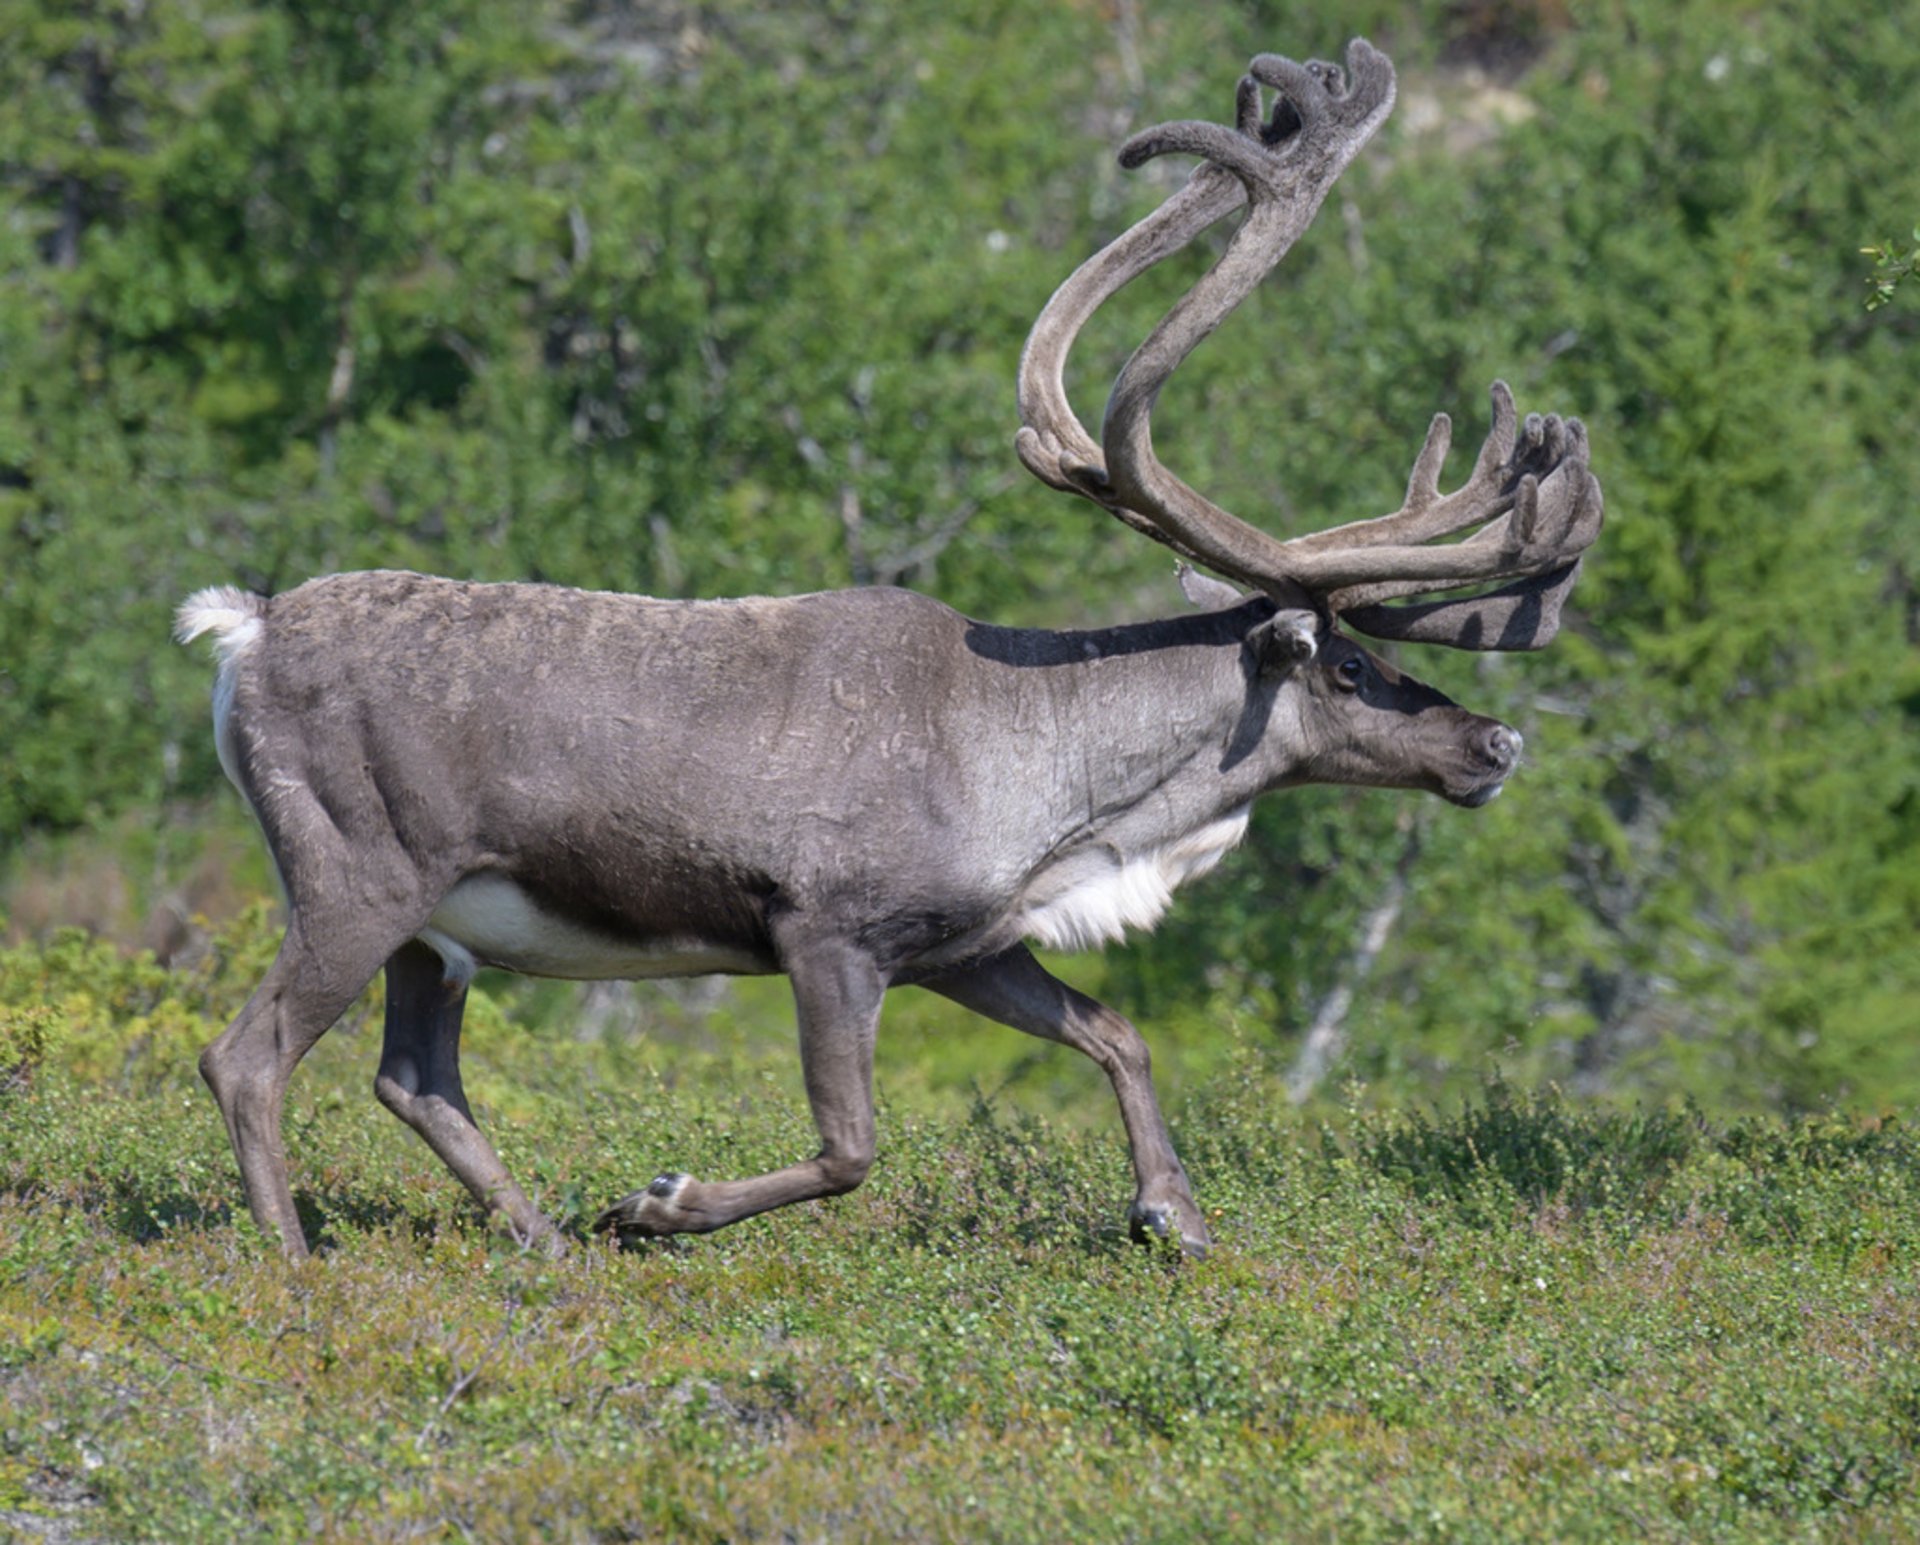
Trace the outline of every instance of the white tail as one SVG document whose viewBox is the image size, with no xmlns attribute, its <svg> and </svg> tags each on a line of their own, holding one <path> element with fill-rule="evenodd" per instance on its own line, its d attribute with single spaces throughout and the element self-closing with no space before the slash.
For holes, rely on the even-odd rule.
<svg viewBox="0 0 1920 1545">
<path fill-rule="evenodd" d="M 220 663 L 225 664 L 257 639 L 266 604 L 265 599 L 231 586 L 215 586 L 198 591 L 186 599 L 176 611 L 174 637 L 183 645 L 208 632 L 214 632 Z"/>
</svg>

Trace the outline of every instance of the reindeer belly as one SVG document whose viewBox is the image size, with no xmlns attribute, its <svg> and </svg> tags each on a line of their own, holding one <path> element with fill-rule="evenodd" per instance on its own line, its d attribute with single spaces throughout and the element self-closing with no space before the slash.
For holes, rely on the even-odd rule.
<svg viewBox="0 0 1920 1545">
<path fill-rule="evenodd" d="M 759 952 L 732 943 L 686 934 L 631 936 L 586 927 L 542 908 L 526 890 L 503 875 L 472 875 L 458 882 L 441 902 L 417 937 L 443 957 L 450 978 L 466 982 L 480 965 L 496 966 L 531 975 L 581 980 L 626 979 L 713 974 L 765 974 L 778 969 L 774 962 Z"/>
</svg>

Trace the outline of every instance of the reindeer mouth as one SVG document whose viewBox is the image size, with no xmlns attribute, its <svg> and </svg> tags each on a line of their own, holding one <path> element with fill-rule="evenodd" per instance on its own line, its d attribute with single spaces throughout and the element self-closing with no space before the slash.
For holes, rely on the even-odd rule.
<svg viewBox="0 0 1920 1545">
<path fill-rule="evenodd" d="M 1448 796 L 1452 802 L 1464 808 L 1478 809 L 1492 802 L 1503 790 L 1507 774 L 1503 773 L 1465 794 L 1456 796 Z"/>
</svg>

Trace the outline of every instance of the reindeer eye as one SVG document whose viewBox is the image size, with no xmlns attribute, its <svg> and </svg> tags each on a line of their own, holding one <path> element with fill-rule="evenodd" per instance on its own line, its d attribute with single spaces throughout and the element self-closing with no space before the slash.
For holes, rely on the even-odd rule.
<svg viewBox="0 0 1920 1545">
<path fill-rule="evenodd" d="M 1362 656 L 1349 656 L 1338 664 L 1335 669 L 1338 684 L 1344 689 L 1353 690 L 1361 686 L 1366 676 L 1366 662 Z"/>
</svg>

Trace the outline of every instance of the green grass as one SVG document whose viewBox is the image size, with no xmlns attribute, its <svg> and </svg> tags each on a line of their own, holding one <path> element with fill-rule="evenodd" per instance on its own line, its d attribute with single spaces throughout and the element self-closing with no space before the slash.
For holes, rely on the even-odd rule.
<svg viewBox="0 0 1920 1545">
<path fill-rule="evenodd" d="M 1445 1112 L 1346 1107 L 1313 1121 L 1286 1105 L 1280 1066 L 1244 1044 L 1176 1057 L 1168 1104 L 1219 1250 L 1198 1267 L 1127 1242 L 1128 1167 L 1109 1097 L 1060 1054 L 982 1032 L 955 1073 L 940 1053 L 960 1023 L 904 994 L 889 1025 L 881 1163 L 861 1191 L 700 1238 L 619 1253 L 582 1237 L 559 1263 L 525 1257 L 489 1233 L 433 1156 L 370 1098 L 375 1034 L 363 1013 L 321 1044 L 295 1083 L 286 1135 L 317 1258 L 288 1267 L 250 1228 L 216 1113 L 192 1074 L 192 1049 L 231 1009 L 270 941 L 257 919 L 236 925 L 195 967 L 169 973 L 73 937 L 0 957 L 0 1356 L 0 1536 L 322 1539 L 1879 1539 L 1920 1535 L 1914 1459 L 1920 1440 L 1920 1144 L 1898 1125 L 1599 1110 L 1490 1080 L 1476 1099 Z M 763 1032 L 752 992 L 715 1010 L 662 1008 L 641 1037 L 585 1043 L 515 1021 L 554 1008 L 543 996 L 482 1000 L 471 1019 L 470 1086 L 510 1165 L 569 1226 L 662 1167 L 740 1175 L 811 1151 L 791 1053 Z"/>
</svg>

